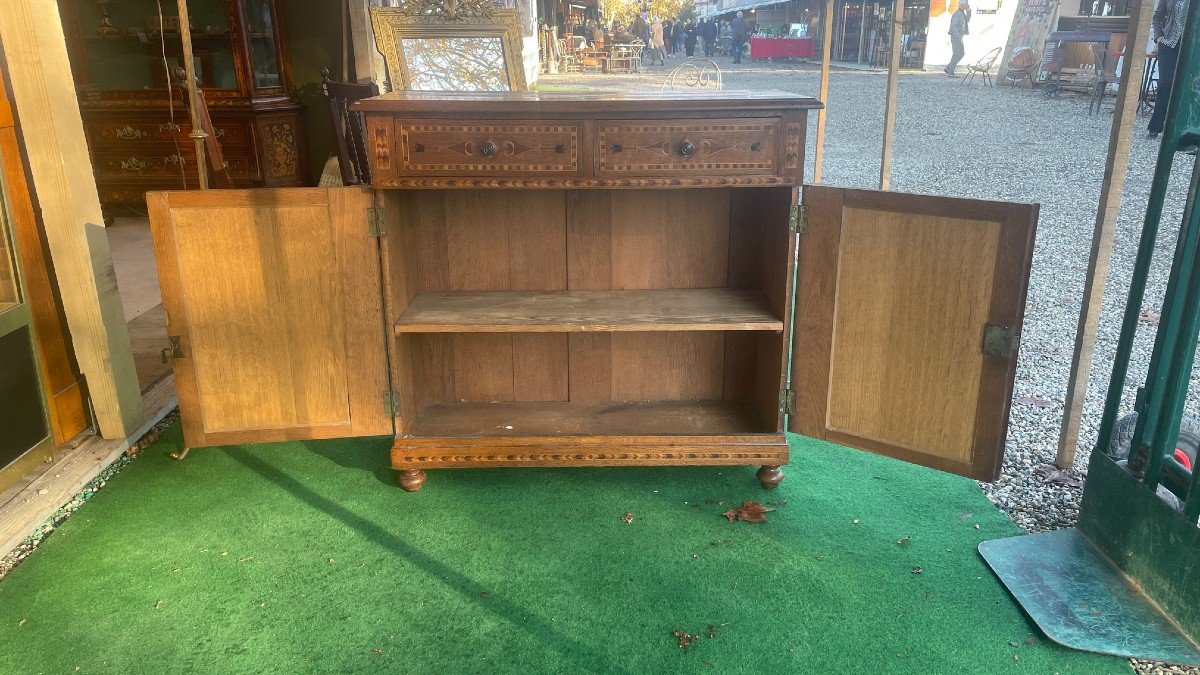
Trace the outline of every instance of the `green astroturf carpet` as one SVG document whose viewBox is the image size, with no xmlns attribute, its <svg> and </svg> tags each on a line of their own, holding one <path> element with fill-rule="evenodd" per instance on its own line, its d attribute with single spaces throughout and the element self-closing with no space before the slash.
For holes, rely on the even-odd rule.
<svg viewBox="0 0 1200 675">
<path fill-rule="evenodd" d="M 166 457 L 182 441 L 177 424 L 84 506 L 0 584 L 0 672 L 407 672 L 1088 673 L 1130 672 L 1126 661 L 1062 649 L 1042 638 L 975 552 L 980 540 L 1018 534 L 1020 530 L 991 505 L 972 481 L 829 444 L 796 438 L 787 478 L 775 493 L 759 489 L 753 467 L 434 470 L 420 493 L 408 494 L 395 487 L 388 465 L 388 438 L 197 449 L 182 463 Z M 765 524 L 727 521 L 720 513 L 748 499 L 778 503 Z M 701 636 L 685 653 L 671 633 L 676 629 Z"/>
</svg>

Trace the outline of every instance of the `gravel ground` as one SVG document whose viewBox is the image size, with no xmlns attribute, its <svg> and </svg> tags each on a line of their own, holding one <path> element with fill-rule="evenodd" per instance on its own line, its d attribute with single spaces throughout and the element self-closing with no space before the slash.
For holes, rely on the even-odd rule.
<svg viewBox="0 0 1200 675">
<path fill-rule="evenodd" d="M 981 487 L 1025 531 L 1036 532 L 1074 526 L 1089 452 L 1097 435 L 1159 144 L 1145 137 L 1146 116 L 1138 117 L 1124 193 L 1074 470 L 1063 475 L 1053 471 L 1084 280 L 1112 120 L 1111 111 L 1089 118 L 1086 100 L 1069 96 L 1051 100 L 1027 90 L 969 84 L 927 72 L 900 76 L 891 187 L 894 191 L 1037 203 L 1041 208 L 1002 477 Z M 831 75 L 823 182 L 838 187 L 876 188 L 878 181 L 886 76 L 876 72 L 836 69 Z M 1160 310 L 1191 171 L 1190 157 L 1179 157 L 1176 164 L 1143 308 L 1156 315 Z M 819 85 L 817 69 L 809 64 L 734 64 L 720 58 L 726 89 L 778 89 L 817 97 Z M 543 78 L 543 84 L 650 91 L 658 89 L 677 60 L 637 75 L 563 75 Z M 1135 387 L 1144 382 L 1157 325 L 1150 316 L 1140 324 L 1122 410 L 1131 411 Z M 1186 673 L 1200 675 L 1200 670 L 1132 660 L 1138 673 Z M 1194 372 L 1187 411 L 1200 409 L 1200 385 Z M 807 176 L 811 176 L 815 122 L 810 125 Z"/>
</svg>

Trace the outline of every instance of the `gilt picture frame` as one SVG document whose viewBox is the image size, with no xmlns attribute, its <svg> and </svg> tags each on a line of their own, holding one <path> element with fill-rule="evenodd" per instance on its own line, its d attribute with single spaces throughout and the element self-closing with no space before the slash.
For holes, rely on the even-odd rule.
<svg viewBox="0 0 1200 675">
<path fill-rule="evenodd" d="M 525 91 L 527 87 L 522 60 L 521 28 L 518 10 L 498 8 L 492 0 L 413 0 L 396 7 L 372 7 L 370 11 L 373 29 L 378 47 L 384 58 L 394 90 L 429 91 Z"/>
</svg>

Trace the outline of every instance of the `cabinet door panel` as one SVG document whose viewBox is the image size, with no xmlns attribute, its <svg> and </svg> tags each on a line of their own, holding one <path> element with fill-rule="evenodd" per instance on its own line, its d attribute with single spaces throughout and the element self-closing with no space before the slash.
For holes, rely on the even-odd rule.
<svg viewBox="0 0 1200 675">
<path fill-rule="evenodd" d="M 804 201 L 809 213 L 808 231 L 800 239 L 793 359 L 797 410 L 791 418 L 792 431 L 985 480 L 997 477 L 1002 461 L 1016 359 L 1015 343 L 1022 322 L 1038 206 L 811 186 L 804 187 Z M 1006 349 L 1004 332 L 1012 332 L 1011 349 Z M 996 337 L 985 352 L 985 333 Z"/>
<path fill-rule="evenodd" d="M 187 446 L 196 446 L 293 439 L 380 435 L 393 432 L 382 398 L 388 382 L 377 240 L 367 232 L 366 211 L 373 204 L 370 190 L 359 188 L 299 188 L 148 193 L 147 199 L 170 336 L 179 336 L 182 355 L 175 358 L 174 367 Z"/>
</svg>

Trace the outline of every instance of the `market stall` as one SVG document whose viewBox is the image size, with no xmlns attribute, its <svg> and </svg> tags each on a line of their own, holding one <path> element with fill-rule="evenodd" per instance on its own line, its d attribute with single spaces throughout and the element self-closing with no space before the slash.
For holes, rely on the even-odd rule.
<svg viewBox="0 0 1200 675">
<path fill-rule="evenodd" d="M 784 37 L 750 37 L 750 55 L 752 59 L 795 58 L 813 58 L 815 54 L 815 41 L 810 38 Z"/>
</svg>

